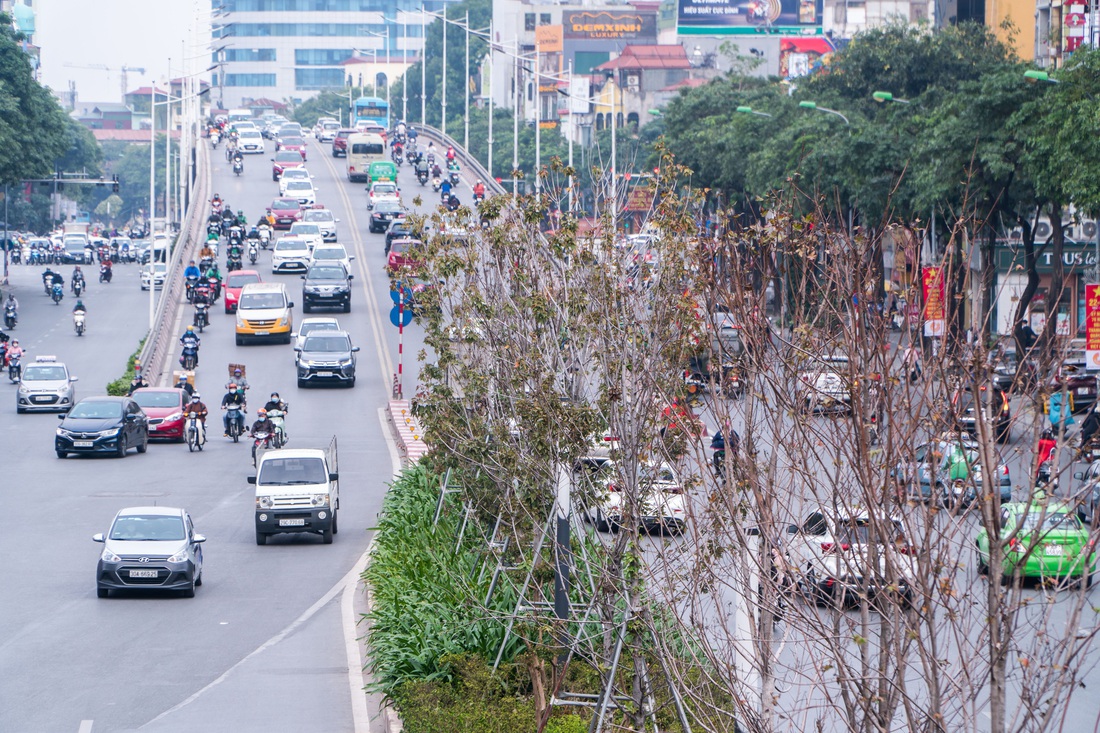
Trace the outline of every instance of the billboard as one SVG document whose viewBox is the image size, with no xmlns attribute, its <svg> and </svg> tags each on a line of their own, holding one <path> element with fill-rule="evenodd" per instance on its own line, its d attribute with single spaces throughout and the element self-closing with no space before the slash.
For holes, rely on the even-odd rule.
<svg viewBox="0 0 1100 733">
<path fill-rule="evenodd" d="M 929 337 L 943 337 L 945 330 L 946 311 L 945 304 L 945 290 L 942 269 L 938 267 L 924 267 L 922 274 L 923 297 L 924 307 L 924 336 Z"/>
<path fill-rule="evenodd" d="M 679 33 L 693 34 L 751 34 L 780 33 L 786 35 L 817 35 L 822 33 L 823 0 L 678 0 L 677 29 Z"/>
<path fill-rule="evenodd" d="M 656 14 L 631 10 L 625 11 L 595 10 L 577 10 L 563 13 L 564 38 L 575 40 L 599 40 L 603 39 L 620 40 L 655 40 L 657 35 Z"/>
</svg>

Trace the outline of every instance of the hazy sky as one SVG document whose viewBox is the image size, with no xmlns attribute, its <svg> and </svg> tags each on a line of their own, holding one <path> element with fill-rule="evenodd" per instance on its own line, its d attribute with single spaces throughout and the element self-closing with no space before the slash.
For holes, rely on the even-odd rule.
<svg viewBox="0 0 1100 733">
<path fill-rule="evenodd" d="M 123 66 L 145 68 L 147 73 L 128 72 L 127 86 L 132 90 L 156 80 L 161 83 L 168 78 L 168 57 L 172 59 L 172 77 L 180 76 L 180 56 L 204 56 L 191 62 L 195 71 L 209 66 L 209 50 L 202 48 L 184 48 L 181 44 L 191 40 L 190 32 L 201 9 L 208 14 L 211 3 L 194 0 L 36 0 L 36 42 L 41 48 L 42 82 L 56 91 L 67 91 L 70 79 L 76 83 L 79 101 L 122 102 L 119 69 Z M 108 66 L 110 70 L 65 67 L 65 63 Z"/>
</svg>

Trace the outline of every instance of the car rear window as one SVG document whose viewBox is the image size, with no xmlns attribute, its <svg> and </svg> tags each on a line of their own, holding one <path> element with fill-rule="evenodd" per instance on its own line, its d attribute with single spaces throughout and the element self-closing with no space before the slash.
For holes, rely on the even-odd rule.
<svg viewBox="0 0 1100 733">
<path fill-rule="evenodd" d="M 174 407 L 180 404 L 180 398 L 177 393 L 167 392 L 146 392 L 139 390 L 134 393 L 133 397 L 139 406 L 146 408 L 165 408 Z"/>
<path fill-rule="evenodd" d="M 259 276 L 255 274 L 230 274 L 227 283 L 227 287 L 234 288 L 242 287 L 247 284 L 260 282 Z"/>
<path fill-rule="evenodd" d="M 1082 526 L 1077 516 L 1073 513 L 1065 512 L 1048 513 L 1041 517 L 1041 511 L 1034 509 L 1022 518 L 1021 527 L 1026 530 L 1036 530 L 1049 531 L 1053 530 L 1070 531 L 1082 530 Z"/>
</svg>

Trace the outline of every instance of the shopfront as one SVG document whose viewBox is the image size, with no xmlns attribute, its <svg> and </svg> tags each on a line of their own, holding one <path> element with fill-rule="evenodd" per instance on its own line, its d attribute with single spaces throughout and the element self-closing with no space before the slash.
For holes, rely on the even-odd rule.
<svg viewBox="0 0 1100 733">
<path fill-rule="evenodd" d="M 1040 277 L 1039 288 L 1031 300 L 1027 316 L 1035 332 L 1040 332 L 1049 318 L 1056 317 L 1058 321 L 1058 334 L 1064 336 L 1077 336 L 1079 331 L 1083 331 L 1085 320 L 1085 285 L 1096 281 L 1096 243 L 1065 243 L 1063 254 L 1064 282 L 1059 292 L 1052 292 L 1051 275 L 1054 263 L 1053 254 L 1049 246 L 1038 255 L 1036 269 Z M 1000 244 L 995 251 L 995 263 L 997 271 L 995 321 L 997 334 L 1010 334 L 1020 297 L 1027 284 L 1024 249 Z"/>
</svg>

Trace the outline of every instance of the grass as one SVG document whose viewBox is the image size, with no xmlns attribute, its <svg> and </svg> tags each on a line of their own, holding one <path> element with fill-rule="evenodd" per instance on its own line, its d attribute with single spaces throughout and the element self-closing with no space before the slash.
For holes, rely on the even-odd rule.
<svg viewBox="0 0 1100 733">
<path fill-rule="evenodd" d="M 147 337 L 140 341 L 137 348 L 130 356 L 127 361 L 126 369 L 121 377 L 107 384 L 106 389 L 107 395 L 116 396 L 124 396 L 128 394 L 130 384 L 135 375 L 134 366 L 142 350 Z"/>
</svg>

